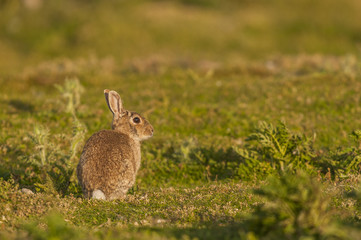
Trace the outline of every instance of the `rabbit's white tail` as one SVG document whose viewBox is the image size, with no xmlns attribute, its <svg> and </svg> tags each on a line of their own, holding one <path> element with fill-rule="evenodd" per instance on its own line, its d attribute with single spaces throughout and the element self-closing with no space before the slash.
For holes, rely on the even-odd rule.
<svg viewBox="0 0 361 240">
<path fill-rule="evenodd" d="M 106 200 L 106 198 L 104 194 L 101 190 L 95 189 L 92 194 L 92 197 L 93 199 Z"/>
</svg>

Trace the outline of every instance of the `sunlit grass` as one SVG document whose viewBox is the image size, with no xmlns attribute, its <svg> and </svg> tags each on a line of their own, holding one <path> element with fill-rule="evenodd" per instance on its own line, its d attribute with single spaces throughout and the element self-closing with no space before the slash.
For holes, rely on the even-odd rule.
<svg viewBox="0 0 361 240">
<path fill-rule="evenodd" d="M 337 236 L 342 239 L 356 239 L 359 235 L 360 209 L 358 185 L 361 159 L 360 140 L 361 88 L 360 25 L 358 20 L 361 4 L 358 0 L 336 1 L 243 1 L 193 0 L 155 1 L 43 1 L 39 9 L 26 8 L 23 1 L 0 1 L 0 238 L 61 239 L 162 239 L 257 239 Z M 155 136 L 142 144 L 142 164 L 135 185 L 124 200 L 106 202 L 83 199 L 73 171 L 85 140 L 100 129 L 109 129 L 112 116 L 105 103 L 102 89 L 113 89 L 119 92 L 126 108 L 143 114 L 155 127 Z M 28 195 L 21 192 L 22 187 L 30 189 L 36 194 Z M 323 221 L 315 221 L 319 215 Z"/>
</svg>

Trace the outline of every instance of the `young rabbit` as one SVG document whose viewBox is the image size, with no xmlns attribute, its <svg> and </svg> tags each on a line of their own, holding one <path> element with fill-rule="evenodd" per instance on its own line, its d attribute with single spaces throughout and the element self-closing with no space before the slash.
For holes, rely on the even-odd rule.
<svg viewBox="0 0 361 240">
<path fill-rule="evenodd" d="M 123 198 L 127 192 L 134 184 L 137 172 L 140 166 L 141 160 L 140 142 L 153 136 L 153 127 L 147 120 L 138 113 L 129 111 L 124 109 L 119 94 L 114 91 L 106 90 L 104 92 L 106 101 L 110 110 L 113 114 L 112 130 L 102 130 L 92 135 L 85 144 L 77 169 L 77 176 L 85 197 L 87 198 L 106 199 L 112 200 L 113 199 Z"/>
</svg>

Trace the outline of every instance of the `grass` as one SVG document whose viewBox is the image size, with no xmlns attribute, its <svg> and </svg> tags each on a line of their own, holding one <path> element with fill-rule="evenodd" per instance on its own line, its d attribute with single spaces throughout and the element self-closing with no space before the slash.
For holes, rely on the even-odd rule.
<svg viewBox="0 0 361 240">
<path fill-rule="evenodd" d="M 284 239 L 307 238 L 360 239 L 360 190 L 359 179 L 361 159 L 360 94 L 361 87 L 360 26 L 356 20 L 361 9 L 361 4 L 356 0 L 338 1 L 334 0 L 313 2 L 304 0 L 287 3 L 283 1 L 230 1 L 226 3 L 216 0 L 132 1 L 43 1 L 39 9 L 26 7 L 25 1 L 0 1 L 0 203 L 0 239 L 120 239 Z M 106 202 L 83 199 L 74 172 L 84 141 L 97 131 L 110 128 L 111 116 L 103 98 L 103 89 L 113 89 L 119 92 L 127 109 L 134 110 L 146 116 L 155 128 L 155 136 L 142 144 L 142 165 L 135 185 L 124 200 Z M 21 188 L 31 189 L 35 195 L 22 194 Z"/>
</svg>

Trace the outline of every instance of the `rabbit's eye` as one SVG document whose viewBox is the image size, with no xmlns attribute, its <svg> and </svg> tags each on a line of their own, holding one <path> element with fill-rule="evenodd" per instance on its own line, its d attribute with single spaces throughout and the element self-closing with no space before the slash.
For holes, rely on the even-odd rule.
<svg viewBox="0 0 361 240">
<path fill-rule="evenodd" d="M 134 119 L 133 117 L 133 122 L 136 123 L 140 123 L 140 118 L 139 117 L 135 117 Z"/>
</svg>

